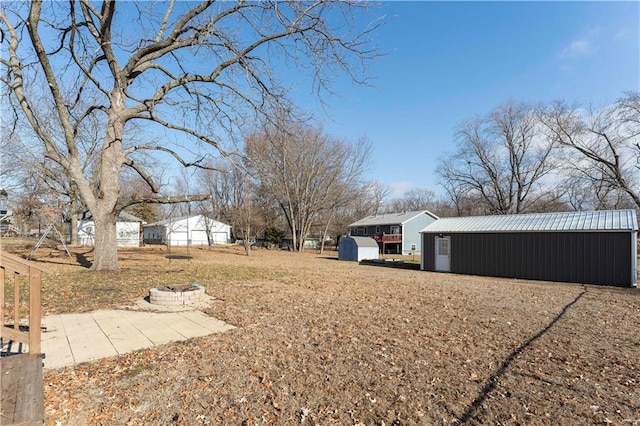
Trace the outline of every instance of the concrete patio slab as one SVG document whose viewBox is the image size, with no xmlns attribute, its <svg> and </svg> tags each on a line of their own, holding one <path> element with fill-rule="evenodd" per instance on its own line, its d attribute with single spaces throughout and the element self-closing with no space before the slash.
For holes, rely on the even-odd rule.
<svg viewBox="0 0 640 426">
<path fill-rule="evenodd" d="M 190 338 L 228 331 L 236 327 L 193 309 L 189 310 L 182 309 L 169 312 L 157 312 L 124 310 L 103 310 L 86 313 L 44 316 L 41 324 L 47 329 L 42 334 L 42 350 L 45 355 L 44 368 L 51 369 L 69 366 L 130 352 L 173 341 L 182 341 Z"/>
</svg>

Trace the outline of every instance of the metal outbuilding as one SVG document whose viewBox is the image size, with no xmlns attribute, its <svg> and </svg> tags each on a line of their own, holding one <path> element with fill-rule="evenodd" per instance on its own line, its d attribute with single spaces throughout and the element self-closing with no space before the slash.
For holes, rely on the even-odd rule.
<svg viewBox="0 0 640 426">
<path fill-rule="evenodd" d="M 364 259 L 378 259 L 379 255 L 378 246 L 377 242 L 371 238 L 367 237 L 349 236 L 345 236 L 340 239 L 338 256 L 339 260 L 356 261 L 360 261 Z"/>
<path fill-rule="evenodd" d="M 198 245 L 202 246 L 212 244 L 229 244 L 231 237 L 231 226 L 227 224 L 219 222 L 203 215 L 191 215 L 193 216 L 173 217 L 160 221 L 144 225 L 143 228 L 143 242 L 146 244 L 165 244 L 169 246 L 181 246 Z"/>
<path fill-rule="evenodd" d="M 438 271 L 488 276 L 633 287 L 637 286 L 637 248 L 638 224 L 635 210 L 626 210 L 549 213 L 449 218 L 441 218 L 422 230 L 422 247 L 421 270 Z"/>
</svg>

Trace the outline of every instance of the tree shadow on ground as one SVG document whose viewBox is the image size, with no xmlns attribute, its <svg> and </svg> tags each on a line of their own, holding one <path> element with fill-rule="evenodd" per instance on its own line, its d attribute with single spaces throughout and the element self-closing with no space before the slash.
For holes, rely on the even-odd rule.
<svg viewBox="0 0 640 426">
<path fill-rule="evenodd" d="M 543 336 L 562 318 L 571 307 L 575 304 L 586 294 L 587 290 L 586 286 L 583 286 L 583 290 L 575 297 L 573 301 L 569 302 L 562 310 L 548 325 L 517 348 L 506 358 L 502 364 L 494 373 L 490 375 L 479 394 L 471 404 L 467 408 L 464 412 L 454 423 L 457 424 L 463 424 L 472 420 L 472 417 L 478 408 L 481 407 L 488 396 L 496 387 L 498 383 L 498 379 L 505 374 L 510 366 L 520 354 L 524 352 L 530 345 Z"/>
<path fill-rule="evenodd" d="M 187 260 L 191 261 L 193 258 L 193 256 L 187 255 L 169 254 L 164 257 L 170 260 Z"/>
<path fill-rule="evenodd" d="M 92 266 L 92 262 L 88 260 L 88 259 L 85 254 L 86 253 L 75 253 L 76 260 L 79 265 L 86 268 L 90 268 Z"/>
<path fill-rule="evenodd" d="M 33 262 L 45 264 L 60 265 L 69 265 L 74 263 L 66 259 L 71 259 L 75 256 L 75 260 L 79 266 L 89 269 L 92 265 L 92 262 L 88 259 L 85 253 L 81 253 L 75 252 L 70 258 L 66 253 L 62 252 L 63 253 L 55 256 L 51 253 L 46 257 L 36 257 L 34 256 L 30 257 L 26 254 L 20 255 L 24 259 Z"/>
</svg>

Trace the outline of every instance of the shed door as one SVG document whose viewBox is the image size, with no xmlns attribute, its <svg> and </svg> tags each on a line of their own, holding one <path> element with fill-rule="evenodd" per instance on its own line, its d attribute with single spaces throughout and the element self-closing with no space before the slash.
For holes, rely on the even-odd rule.
<svg viewBox="0 0 640 426">
<path fill-rule="evenodd" d="M 437 271 L 450 272 L 450 237 L 448 236 L 446 237 L 435 237 L 435 270 Z"/>
</svg>

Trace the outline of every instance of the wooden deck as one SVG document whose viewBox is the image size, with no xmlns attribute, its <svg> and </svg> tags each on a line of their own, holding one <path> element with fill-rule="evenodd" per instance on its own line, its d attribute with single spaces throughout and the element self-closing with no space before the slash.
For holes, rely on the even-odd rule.
<svg viewBox="0 0 640 426">
<path fill-rule="evenodd" d="M 44 409 L 41 340 L 41 277 L 45 269 L 35 263 L 2 251 L 0 255 L 0 343 L 2 349 L 0 355 L 0 425 L 41 425 L 44 421 Z"/>
<path fill-rule="evenodd" d="M 5 356 L 0 359 L 1 373 L 0 425 L 42 425 L 44 421 L 44 405 L 42 360 L 40 355 L 20 354 L 19 355 Z"/>
</svg>

